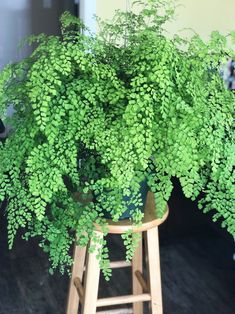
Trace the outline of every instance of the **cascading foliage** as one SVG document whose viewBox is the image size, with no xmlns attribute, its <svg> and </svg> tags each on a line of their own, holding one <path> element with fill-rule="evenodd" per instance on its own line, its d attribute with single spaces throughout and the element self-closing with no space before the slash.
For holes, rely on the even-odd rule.
<svg viewBox="0 0 235 314">
<path fill-rule="evenodd" d="M 228 48 L 235 36 L 223 36 L 217 32 L 213 32 L 209 41 L 205 42 L 197 35 L 188 41 L 175 35 L 172 39 L 165 35 L 164 24 L 170 20 L 174 13 L 174 6 L 167 1 L 148 0 L 137 1 L 139 13 L 117 11 L 112 22 L 99 22 L 101 29 L 99 35 L 84 36 L 85 25 L 67 12 L 61 17 L 62 29 L 61 36 L 32 36 L 29 41 L 38 43 L 31 56 L 18 63 L 9 65 L 0 73 L 0 117 L 10 103 L 14 105 L 15 113 L 8 121 L 13 129 L 8 138 L 0 147 L 0 201 L 7 199 L 8 239 L 11 248 L 17 231 L 21 228 L 25 231 L 25 238 L 38 237 L 42 248 L 48 253 L 52 266 L 51 271 L 58 267 L 63 272 L 65 267 L 71 265 L 70 248 L 75 241 L 84 246 L 94 236 L 94 221 L 104 225 L 102 209 L 109 211 L 116 221 L 126 209 L 127 203 L 123 201 L 123 195 L 129 196 L 129 204 L 140 204 L 139 184 L 146 178 L 156 200 L 158 217 L 163 215 L 173 187 L 171 180 L 174 176 L 179 179 L 185 196 L 194 200 L 200 197 L 199 206 L 205 212 L 214 211 L 214 220 L 220 219 L 229 232 L 235 237 L 235 200 L 234 167 L 235 161 L 234 116 L 235 95 L 226 89 L 220 75 L 219 69 L 228 56 L 234 56 L 234 52 Z M 110 274 L 107 249 L 103 240 L 104 247 L 99 253 L 100 263 L 107 279 Z M 128 233 L 122 236 L 127 246 L 127 258 L 131 259 L 137 238 Z M 133 223 L 139 223 L 143 215 L 140 210 L 132 211 Z M 74 191 L 88 196 L 85 201 L 74 197 Z"/>
</svg>

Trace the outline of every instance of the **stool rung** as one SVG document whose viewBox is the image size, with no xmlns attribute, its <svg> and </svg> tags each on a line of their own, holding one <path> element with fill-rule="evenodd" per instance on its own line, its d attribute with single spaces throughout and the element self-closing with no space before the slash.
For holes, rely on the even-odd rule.
<svg viewBox="0 0 235 314">
<path fill-rule="evenodd" d="M 137 270 L 135 273 L 135 277 L 136 276 L 138 280 L 140 285 L 141 285 L 142 288 L 144 293 L 149 293 L 149 289 L 147 284 L 141 272 Z"/>
<path fill-rule="evenodd" d="M 110 265 L 111 269 L 121 268 L 130 267 L 131 267 L 131 263 L 121 260 L 120 261 L 116 261 L 110 262 Z M 86 269 L 86 266 L 84 266 L 83 271 L 87 270 Z"/>
<path fill-rule="evenodd" d="M 130 267 L 131 265 L 131 263 L 121 260 L 122 261 L 114 261 L 110 263 L 110 267 L 113 269 L 117 268 L 121 268 Z"/>
<path fill-rule="evenodd" d="M 122 308 L 124 309 L 117 309 L 102 311 L 96 312 L 96 314 L 133 314 L 133 309 L 129 308 L 130 309 L 126 308 Z"/>
<path fill-rule="evenodd" d="M 77 276 L 74 280 L 74 284 L 76 288 L 81 302 L 83 302 L 84 294 L 84 289 L 82 285 L 81 281 Z"/>
<path fill-rule="evenodd" d="M 132 295 L 120 296 L 116 297 L 102 298 L 97 300 L 97 307 L 107 306 L 124 304 L 140 302 L 145 301 L 150 301 L 151 299 L 151 297 L 149 293 L 145 293 L 145 294 L 136 295 Z"/>
</svg>

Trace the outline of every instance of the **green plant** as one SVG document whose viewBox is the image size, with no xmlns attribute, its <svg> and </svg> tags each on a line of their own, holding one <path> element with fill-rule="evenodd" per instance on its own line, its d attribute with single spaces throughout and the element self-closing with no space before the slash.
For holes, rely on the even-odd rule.
<svg viewBox="0 0 235 314">
<path fill-rule="evenodd" d="M 221 218 L 222 224 L 231 234 L 235 236 L 234 209 L 235 192 L 234 177 L 235 146 L 234 139 L 234 113 L 235 95 L 226 89 L 219 73 L 220 64 L 229 56 L 235 56 L 228 44 L 235 36 L 224 37 L 217 32 L 212 33 L 210 41 L 206 43 L 196 34 L 190 41 L 176 36 L 169 38 L 165 35 L 164 24 L 173 17 L 174 7 L 167 1 L 137 1 L 142 8 L 139 13 L 117 11 L 112 23 L 98 21 L 102 27 L 99 35 L 86 36 L 80 31 L 86 27 L 77 19 L 66 12 L 62 17 L 62 37 L 42 35 L 30 38 L 30 42 L 38 42 L 38 46 L 30 57 L 18 63 L 7 66 L 0 74 L 0 115 L 11 102 L 17 111 L 9 121 L 14 130 L 0 149 L 0 200 L 7 198 L 8 237 L 10 248 L 19 227 L 25 229 L 25 238 L 39 237 L 40 245 L 49 255 L 53 269 L 59 267 L 63 273 L 64 267 L 73 263 L 68 251 L 75 240 L 82 245 L 86 245 L 89 239 L 94 237 L 94 221 L 102 224 L 105 232 L 105 224 L 102 211 L 105 207 L 116 221 L 127 208 L 122 195 L 131 196 L 130 203 L 140 204 L 139 183 L 147 177 L 149 188 L 154 192 L 159 216 L 163 215 L 165 207 L 173 189 L 172 178 L 177 177 L 180 181 L 184 194 L 194 200 L 200 195 L 199 206 L 206 212 L 214 210 L 214 220 Z M 99 252 L 101 266 L 106 276 L 110 275 L 107 247 Z M 128 247 L 127 258 L 131 258 L 137 239 L 129 233 L 123 236 Z M 76 191 L 95 195 L 96 201 L 75 201 L 72 194 Z M 139 210 L 131 212 L 133 223 L 139 224 L 143 214 Z"/>
</svg>

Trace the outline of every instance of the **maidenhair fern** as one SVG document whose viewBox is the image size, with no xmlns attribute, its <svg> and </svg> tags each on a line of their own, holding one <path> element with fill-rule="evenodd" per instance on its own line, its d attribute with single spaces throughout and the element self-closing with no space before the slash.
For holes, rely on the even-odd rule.
<svg viewBox="0 0 235 314">
<path fill-rule="evenodd" d="M 25 230 L 25 238 L 38 237 L 42 248 L 49 254 L 52 270 L 58 267 L 62 271 L 73 262 L 68 252 L 75 241 L 85 246 L 92 237 L 96 244 L 102 241 L 94 235 L 94 222 L 100 223 L 104 228 L 103 209 L 108 210 L 114 220 L 118 220 L 128 205 L 122 196 L 129 196 L 129 204 L 141 204 L 139 185 L 146 177 L 149 187 L 155 195 L 158 215 L 163 215 L 173 187 L 171 178 L 178 177 L 185 196 L 194 200 L 200 197 L 199 207 L 206 212 L 213 210 L 215 220 L 220 219 L 230 233 L 235 237 L 235 194 L 234 175 L 235 153 L 234 128 L 234 113 L 235 95 L 226 89 L 219 72 L 221 65 L 228 55 L 232 57 L 234 53 L 228 48 L 233 35 L 225 37 L 216 32 L 212 33 L 210 41 L 205 43 L 197 34 L 190 41 L 177 37 L 169 38 L 165 36 L 164 23 L 171 19 L 175 8 L 166 1 L 149 0 L 142 2 L 138 0 L 138 14 L 131 12 L 117 12 L 112 22 L 100 22 L 101 30 L 98 36 L 82 34 L 85 26 L 77 19 L 65 12 L 61 18 L 62 26 L 61 36 L 32 36 L 28 41 L 39 43 L 31 56 L 18 63 L 7 66 L 0 74 L 0 116 L 10 103 L 14 105 L 15 113 L 9 121 L 13 129 L 8 139 L 0 147 L 0 200 L 8 199 L 7 209 L 9 246 L 12 247 L 15 236 L 20 227 Z M 123 236 L 127 249 L 127 259 L 131 259 L 138 239 L 129 232 Z M 105 245 L 99 252 L 100 264 L 106 276 L 110 276 L 107 249 Z M 132 217 L 133 223 L 140 223 L 143 214 L 137 210 Z"/>
</svg>

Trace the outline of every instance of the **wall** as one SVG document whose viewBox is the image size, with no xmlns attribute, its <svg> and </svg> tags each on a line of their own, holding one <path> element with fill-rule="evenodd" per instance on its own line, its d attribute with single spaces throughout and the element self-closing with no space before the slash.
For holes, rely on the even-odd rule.
<svg viewBox="0 0 235 314">
<path fill-rule="evenodd" d="M 18 60 L 27 55 L 28 51 L 28 48 L 25 48 L 19 51 L 17 48 L 18 43 L 26 36 L 30 34 L 30 27 L 31 23 L 30 12 L 30 0 L 18 0 L 14 1 L 2 0 L 0 2 L 0 70 L 7 62 Z"/>
<path fill-rule="evenodd" d="M 235 0 L 181 0 L 182 5 L 177 11 L 177 20 L 168 28 L 171 33 L 174 33 L 177 28 L 179 30 L 185 27 L 193 28 L 197 32 L 205 39 L 208 38 L 210 33 L 214 30 L 218 30 L 224 34 L 227 34 L 229 30 L 235 29 L 235 20 L 234 16 L 235 8 Z M 191 33 L 190 31 L 186 31 L 187 35 Z"/>
<path fill-rule="evenodd" d="M 97 4 L 97 16 L 101 17 L 103 19 L 111 19 L 116 9 L 126 9 L 126 5 L 128 4 L 128 0 L 118 0 L 114 1 L 110 0 L 96 0 Z"/>
<path fill-rule="evenodd" d="M 79 15 L 80 17 L 91 32 L 95 33 L 96 31 L 96 24 L 95 17 L 93 16 L 97 15 L 96 11 L 97 9 L 97 5 L 96 0 L 88 0 L 90 1 L 84 0 L 80 0 L 79 3 Z"/>
<path fill-rule="evenodd" d="M 167 27 L 170 33 L 174 33 L 178 30 L 185 28 L 193 28 L 197 32 L 204 38 L 208 38 L 209 35 L 212 30 L 219 30 L 226 34 L 228 30 L 235 29 L 235 20 L 234 16 L 235 8 L 235 0 L 179 0 L 178 2 L 182 4 L 177 10 L 177 20 Z M 120 0 L 116 1 L 108 0 L 97 0 L 97 15 L 103 18 L 107 18 L 111 19 L 116 8 L 117 9 L 126 9 L 127 0 Z M 192 32 L 186 31 L 183 33 L 189 34 Z"/>
<path fill-rule="evenodd" d="M 31 18 L 31 31 L 33 34 L 46 33 L 49 35 L 54 34 L 59 34 L 59 29 L 60 25 L 59 18 L 63 10 L 63 6 L 62 1 L 54 0 L 32 0 L 30 5 L 31 14 L 30 12 Z"/>
<path fill-rule="evenodd" d="M 0 0 L 0 69 L 6 64 L 12 61 L 20 60 L 21 59 L 30 53 L 31 49 L 26 47 L 21 50 L 17 49 L 18 43 L 24 38 L 31 34 L 37 34 L 43 32 L 50 34 L 59 34 L 59 17 L 65 9 L 73 10 L 74 6 L 74 0 Z"/>
<path fill-rule="evenodd" d="M 0 70 L 8 63 L 20 60 L 30 54 L 32 47 L 26 46 L 21 49 L 18 49 L 18 44 L 26 37 L 32 34 L 38 34 L 43 32 L 50 35 L 53 34 L 59 34 L 59 17 L 64 10 L 68 10 L 72 11 L 75 7 L 74 0 L 0 0 Z M 10 105 L 7 114 L 9 115 L 13 114 L 13 110 Z"/>
<path fill-rule="evenodd" d="M 45 32 L 50 34 L 54 34 L 58 33 L 59 26 L 58 17 L 65 9 L 73 10 L 74 0 L 16 0 L 12 1 L 6 0 L 0 0 L 0 70 L 7 62 L 21 59 L 29 53 L 30 49 L 27 47 L 18 51 L 17 46 L 21 39 L 30 34 L 35 33 Z M 230 29 L 235 29 L 235 20 L 234 16 L 235 8 L 235 0 L 181 0 L 182 5 L 177 12 L 177 20 L 167 27 L 171 34 L 185 27 L 191 27 L 201 34 L 206 39 L 212 29 L 217 29 L 225 33 Z M 126 7 L 131 0 L 80 0 L 83 9 L 82 16 L 86 16 L 88 23 L 94 31 L 95 28 L 91 18 L 95 10 L 97 15 L 105 19 L 112 18 L 115 9 L 126 9 Z M 186 33 L 190 33 L 188 30 Z"/>
</svg>

